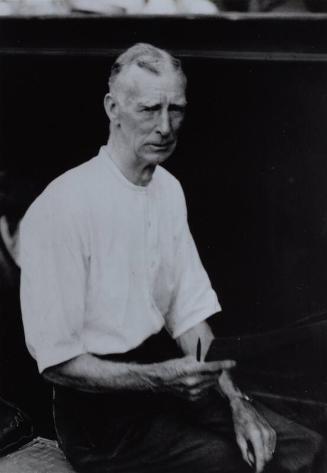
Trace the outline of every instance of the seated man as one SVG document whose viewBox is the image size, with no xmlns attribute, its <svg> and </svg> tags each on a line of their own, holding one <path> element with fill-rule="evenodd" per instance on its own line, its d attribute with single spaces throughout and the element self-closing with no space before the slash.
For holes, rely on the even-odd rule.
<svg viewBox="0 0 327 473">
<path fill-rule="evenodd" d="M 137 44 L 121 55 L 113 65 L 109 82 L 110 93 L 105 96 L 105 109 L 110 120 L 110 138 L 96 157 L 56 179 L 30 207 L 21 226 L 21 300 L 27 345 L 41 372 L 55 386 L 54 411 L 59 444 L 78 472 L 193 472 L 240 473 L 249 471 L 298 472 L 325 473 L 327 467 L 325 450 L 321 436 L 284 418 L 259 405 L 255 406 L 234 384 L 230 372 L 235 363 L 230 360 L 204 362 L 213 335 L 206 320 L 221 309 L 200 259 L 188 227 L 185 200 L 180 183 L 159 165 L 174 152 L 186 105 L 186 80 L 179 61 L 151 45 Z"/>
</svg>

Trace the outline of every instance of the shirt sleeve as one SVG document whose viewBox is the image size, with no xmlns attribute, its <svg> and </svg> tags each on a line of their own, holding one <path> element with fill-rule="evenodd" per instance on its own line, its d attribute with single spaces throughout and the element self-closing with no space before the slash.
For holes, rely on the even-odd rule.
<svg viewBox="0 0 327 473">
<path fill-rule="evenodd" d="M 40 373 L 47 368 L 71 359 L 85 352 L 82 335 L 85 305 L 86 271 L 87 261 L 77 217 L 69 212 L 69 205 L 65 204 L 62 198 L 52 199 L 43 198 L 35 203 L 24 218 L 20 230 L 21 291 L 21 304 L 26 343 L 31 355 L 36 359 Z"/>
<path fill-rule="evenodd" d="M 211 285 L 209 278 L 202 264 L 193 238 L 190 231 L 187 219 L 187 212 L 184 194 L 180 186 L 178 202 L 175 206 L 178 210 L 178 215 L 176 215 L 176 227 L 178 227 L 178 231 L 176 239 L 175 276 L 175 288 L 173 300 L 168 316 L 167 323 L 167 328 L 175 339 L 188 330 L 217 312 L 221 311 L 221 307 L 218 301 L 217 296 Z"/>
</svg>

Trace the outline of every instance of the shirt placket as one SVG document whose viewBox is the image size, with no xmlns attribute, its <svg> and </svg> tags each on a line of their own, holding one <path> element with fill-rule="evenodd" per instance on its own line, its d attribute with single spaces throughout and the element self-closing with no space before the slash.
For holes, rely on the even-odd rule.
<svg viewBox="0 0 327 473">
<path fill-rule="evenodd" d="M 158 310 L 153 299 L 155 279 L 156 279 L 156 274 L 158 270 L 159 259 L 158 248 L 158 227 L 157 216 L 155 212 L 154 205 L 154 201 L 153 196 L 149 195 L 149 192 L 146 192 L 145 197 L 145 219 L 146 241 L 146 246 L 145 250 L 149 288 L 150 296 L 152 304 L 156 307 L 156 310 Z"/>
</svg>

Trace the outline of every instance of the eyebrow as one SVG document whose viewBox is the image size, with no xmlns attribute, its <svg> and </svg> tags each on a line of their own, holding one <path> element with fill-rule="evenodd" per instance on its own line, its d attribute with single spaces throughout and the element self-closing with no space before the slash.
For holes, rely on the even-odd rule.
<svg viewBox="0 0 327 473">
<path fill-rule="evenodd" d="M 187 101 L 182 101 L 184 102 L 174 102 L 169 105 L 177 106 L 183 108 L 185 108 L 187 105 Z"/>
<path fill-rule="evenodd" d="M 161 105 L 161 102 L 159 101 L 142 101 L 144 102 L 139 102 L 137 103 L 137 107 L 153 107 Z M 187 101 L 184 101 L 180 102 L 171 102 L 168 104 L 168 108 L 170 106 L 174 106 L 182 108 L 185 108 L 187 105 Z"/>
</svg>

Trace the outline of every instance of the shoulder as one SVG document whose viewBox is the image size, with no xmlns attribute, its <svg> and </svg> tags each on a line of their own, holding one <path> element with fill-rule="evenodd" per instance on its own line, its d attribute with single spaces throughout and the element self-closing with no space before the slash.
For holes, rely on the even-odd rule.
<svg viewBox="0 0 327 473">
<path fill-rule="evenodd" d="M 22 221 L 22 228 L 33 224 L 50 222 L 57 223 L 71 217 L 76 218 L 85 211 L 85 200 L 86 190 L 96 179 L 96 161 L 94 158 L 72 169 L 67 171 L 52 181 L 30 206 L 25 215 Z"/>
<path fill-rule="evenodd" d="M 39 200 L 43 199 L 46 200 L 64 200 L 66 205 L 71 203 L 71 199 L 73 203 L 75 198 L 80 203 L 80 199 L 83 195 L 83 192 L 88 188 L 93 188 L 93 184 L 96 182 L 98 173 L 98 161 L 95 157 L 88 161 L 67 171 L 52 181 L 47 187 L 44 192 L 40 195 Z"/>
</svg>

